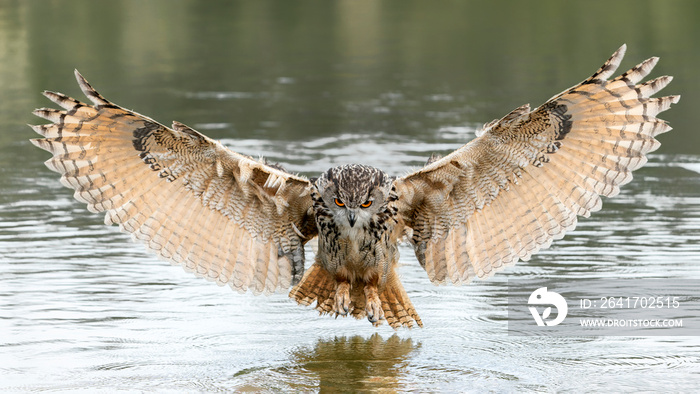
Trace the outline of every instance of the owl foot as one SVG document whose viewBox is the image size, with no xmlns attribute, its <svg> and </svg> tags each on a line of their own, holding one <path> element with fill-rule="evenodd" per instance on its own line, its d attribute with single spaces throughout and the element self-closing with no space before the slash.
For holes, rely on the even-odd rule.
<svg viewBox="0 0 700 394">
<path fill-rule="evenodd" d="M 380 324 L 379 321 L 385 319 L 384 312 L 382 308 L 382 303 L 379 297 L 378 292 L 376 286 L 372 285 L 365 285 L 364 290 L 366 301 L 365 310 L 369 321 L 375 325 L 375 326 Z"/>
<path fill-rule="evenodd" d="M 346 316 L 349 312 L 351 299 L 350 294 L 350 284 L 347 282 L 339 282 L 336 289 L 335 298 L 335 302 L 332 311 L 336 313 L 336 317 L 338 315 Z"/>
</svg>

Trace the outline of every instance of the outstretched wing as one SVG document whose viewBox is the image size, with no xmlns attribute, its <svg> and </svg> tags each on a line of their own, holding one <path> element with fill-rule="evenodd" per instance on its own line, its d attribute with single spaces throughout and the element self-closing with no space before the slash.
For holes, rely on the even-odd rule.
<svg viewBox="0 0 700 394">
<path fill-rule="evenodd" d="M 457 284 L 467 282 L 475 276 L 483 278 L 520 259 L 526 260 L 536 252 L 575 227 L 578 215 L 585 216 L 601 208 L 600 195 L 610 197 L 619 193 L 619 187 L 632 179 L 631 172 L 646 163 L 645 154 L 659 148 L 654 136 L 672 129 L 655 115 L 679 101 L 679 96 L 649 98 L 669 83 L 673 78 L 666 76 L 638 84 L 655 66 L 659 58 L 651 58 L 612 80 L 608 80 L 617 69 L 627 47 L 623 45 L 593 76 L 556 96 L 532 111 L 526 104 L 500 119 L 487 124 L 481 136 L 443 158 L 431 161 L 422 169 L 394 181 L 400 210 L 407 226 L 412 229 L 412 239 L 417 258 L 434 284 L 449 281 Z"/>
<path fill-rule="evenodd" d="M 168 128 L 146 117 L 113 104 L 96 92 L 76 70 L 76 77 L 82 90 L 94 105 L 88 105 L 59 93 L 45 92 L 45 96 L 66 110 L 38 109 L 33 113 L 55 123 L 33 127 L 35 131 L 47 138 L 31 140 L 35 145 L 54 154 L 45 164 L 51 169 L 62 174 L 61 183 L 75 190 L 75 198 L 88 204 L 89 211 L 105 213 L 105 224 L 114 223 L 163 257 L 200 276 L 243 292 L 250 288 L 256 293 L 285 289 L 302 278 L 304 267 L 303 243 L 315 235 L 309 181 L 232 151 L 187 126 L 176 122 Z"/>
</svg>

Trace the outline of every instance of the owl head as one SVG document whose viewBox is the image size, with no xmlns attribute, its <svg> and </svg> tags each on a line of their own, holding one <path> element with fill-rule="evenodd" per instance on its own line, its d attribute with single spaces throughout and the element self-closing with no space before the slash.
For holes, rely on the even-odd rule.
<svg viewBox="0 0 700 394">
<path fill-rule="evenodd" d="M 316 181 L 315 185 L 322 199 L 325 206 L 333 215 L 336 224 L 360 228 L 369 222 L 374 215 L 386 208 L 388 198 L 391 187 L 391 179 L 382 171 L 373 167 L 355 164 L 351 164 L 332 168 L 323 173 Z"/>
</svg>

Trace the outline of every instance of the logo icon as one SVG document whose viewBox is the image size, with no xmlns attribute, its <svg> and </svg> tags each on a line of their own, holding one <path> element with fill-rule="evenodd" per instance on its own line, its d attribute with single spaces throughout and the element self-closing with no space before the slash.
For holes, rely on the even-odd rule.
<svg viewBox="0 0 700 394">
<path fill-rule="evenodd" d="M 551 291 L 547 291 L 547 287 L 541 287 L 533 292 L 528 299 L 529 309 L 538 326 L 555 326 L 561 323 L 567 315 L 568 310 L 568 306 L 565 299 L 558 293 Z M 552 306 L 557 307 L 557 315 L 555 319 L 547 321 L 546 320 L 550 315 L 552 311 Z M 548 305 L 540 315 L 536 307 L 531 305 Z"/>
</svg>

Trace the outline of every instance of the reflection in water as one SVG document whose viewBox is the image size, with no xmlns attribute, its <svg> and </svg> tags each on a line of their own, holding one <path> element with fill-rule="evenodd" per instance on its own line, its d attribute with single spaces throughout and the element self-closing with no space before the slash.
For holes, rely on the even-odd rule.
<svg viewBox="0 0 700 394">
<path fill-rule="evenodd" d="M 332 392 L 381 390 L 407 390 L 406 383 L 402 377 L 406 376 L 409 356 L 420 347 L 420 343 L 415 343 L 411 338 L 401 339 L 396 333 L 386 340 L 376 333 L 367 338 L 359 335 L 319 340 L 312 348 L 304 347 L 293 350 L 290 355 L 290 363 L 275 368 L 246 369 L 235 374 L 236 383 L 235 388 L 240 391 L 279 390 L 293 390 L 297 391 L 316 390 Z"/>
<path fill-rule="evenodd" d="M 353 386 L 353 390 L 365 390 L 380 387 L 384 389 L 403 389 L 400 378 L 406 366 L 408 355 L 420 347 L 420 343 L 414 344 L 412 339 L 401 339 L 395 334 L 385 341 L 379 334 L 375 334 L 368 338 L 364 338 L 360 336 L 334 338 L 329 340 L 319 340 L 312 351 L 297 350 L 292 355 L 292 360 L 302 369 L 317 376 L 320 389 L 343 390 Z"/>
</svg>

